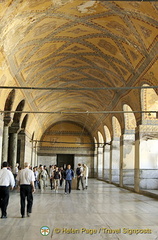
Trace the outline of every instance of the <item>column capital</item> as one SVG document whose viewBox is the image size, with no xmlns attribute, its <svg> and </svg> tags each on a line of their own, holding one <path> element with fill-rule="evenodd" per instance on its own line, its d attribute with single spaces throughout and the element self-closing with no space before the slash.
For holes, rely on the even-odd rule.
<svg viewBox="0 0 158 240">
<path fill-rule="evenodd" d="M 14 124 L 14 123 L 10 126 L 9 131 L 9 133 L 19 133 L 20 130 L 19 125 L 20 124 Z"/>
<path fill-rule="evenodd" d="M 10 127 L 13 121 L 11 117 L 4 117 L 3 119 L 4 123 L 4 126 L 6 126 Z"/>
</svg>

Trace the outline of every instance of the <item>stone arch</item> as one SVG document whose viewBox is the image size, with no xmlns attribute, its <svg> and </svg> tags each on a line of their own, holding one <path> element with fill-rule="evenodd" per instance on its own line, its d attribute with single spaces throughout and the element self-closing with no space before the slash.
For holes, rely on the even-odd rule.
<svg viewBox="0 0 158 240">
<path fill-rule="evenodd" d="M 150 88 L 144 88 L 146 89 L 141 89 L 141 105 L 142 111 L 157 111 L 158 113 L 158 96 L 154 89 Z M 152 112 L 150 113 L 142 113 L 142 124 L 158 124 L 158 119 L 156 113 L 152 113 Z M 148 84 L 144 84 L 143 86 L 149 86 Z"/>
<path fill-rule="evenodd" d="M 15 111 L 16 111 L 13 118 L 13 123 L 18 124 L 20 123 L 20 118 L 22 114 L 22 112 L 24 108 L 25 102 L 25 100 L 22 100 L 18 105 Z"/>
<path fill-rule="evenodd" d="M 119 138 L 121 135 L 121 129 L 120 124 L 118 120 L 114 115 L 112 118 L 113 135 L 113 138 Z"/>
<path fill-rule="evenodd" d="M 15 89 L 13 89 L 9 94 L 7 98 L 5 103 L 4 110 L 5 111 L 11 111 L 15 97 Z M 6 113 L 4 113 L 4 121 L 11 119 L 11 114 L 8 112 Z"/>
<path fill-rule="evenodd" d="M 99 147 L 102 147 L 104 144 L 104 140 L 103 136 L 99 130 L 98 133 L 98 137 L 99 143 Z"/>
<path fill-rule="evenodd" d="M 111 135 L 108 127 L 105 125 L 104 128 L 106 138 L 106 142 L 109 143 L 111 140 Z"/>
<path fill-rule="evenodd" d="M 27 124 L 28 119 L 28 115 L 27 113 L 23 119 L 21 126 L 21 128 L 24 132 Z"/>
<path fill-rule="evenodd" d="M 146 89 L 141 89 L 141 103 L 142 111 L 147 111 L 149 112 L 142 113 L 142 125 L 139 126 L 138 139 L 136 142 L 137 144 L 137 153 L 139 150 L 139 154 L 137 154 L 137 165 L 139 162 L 139 188 L 142 189 L 157 189 L 158 187 L 157 170 L 158 172 L 158 147 L 157 149 L 158 143 L 158 121 L 157 117 L 158 107 L 158 96 L 156 92 L 153 88 L 144 88 Z M 151 85 L 145 84 L 142 86 L 149 86 Z"/>
<path fill-rule="evenodd" d="M 123 105 L 124 117 L 124 124 L 125 122 L 124 134 L 121 136 L 120 153 L 121 158 L 120 159 L 121 164 L 120 165 L 120 169 L 121 183 L 120 181 L 121 186 L 126 185 L 130 185 L 130 186 L 134 185 L 134 173 L 135 153 L 135 143 L 134 145 L 135 139 L 135 130 L 137 126 L 136 123 L 136 119 L 134 113 L 132 113 L 132 110 L 130 106 L 126 104 Z M 127 112 L 129 111 L 130 113 Z"/>
<path fill-rule="evenodd" d="M 8 154 L 9 138 L 9 127 L 12 121 L 11 114 L 10 112 L 6 112 L 5 114 L 4 112 L 4 120 L 3 118 L 4 122 L 3 132 L 2 149 L 2 162 L 4 161 L 8 161 Z M 13 89 L 8 95 L 7 99 L 6 99 L 4 107 L 4 111 L 11 111 L 15 97 L 15 89 Z"/>
<path fill-rule="evenodd" d="M 124 121 L 125 125 L 124 132 L 127 133 L 133 131 L 134 133 L 136 126 L 136 121 L 134 113 L 127 113 L 127 111 L 132 112 L 132 110 L 130 106 L 126 104 L 123 105 L 124 117 Z"/>
</svg>

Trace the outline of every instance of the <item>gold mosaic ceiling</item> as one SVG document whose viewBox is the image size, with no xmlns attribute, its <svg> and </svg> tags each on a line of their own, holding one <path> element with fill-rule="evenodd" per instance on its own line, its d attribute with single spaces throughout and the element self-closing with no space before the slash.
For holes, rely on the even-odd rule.
<svg viewBox="0 0 158 240">
<path fill-rule="evenodd" d="M 137 82 L 138 78 L 151 64 L 153 65 L 156 60 L 158 45 L 157 47 L 158 7 L 157 2 L 94 1 L 68 0 L 20 0 L 11 1 L 0 1 L 1 37 L 3 54 L 7 61 L 12 75 L 16 80 L 18 86 L 25 87 L 39 87 L 66 88 L 66 90 L 57 91 L 23 90 L 25 96 L 30 105 L 32 111 L 59 111 L 76 112 L 112 110 L 116 100 L 116 91 L 112 90 L 102 90 L 98 91 L 82 90 L 67 90 L 67 88 L 108 87 L 114 87 L 133 86 Z M 41 114 L 39 119 L 41 126 L 47 127 L 56 122 L 63 120 L 69 120 L 74 121 L 86 126 L 91 132 L 95 127 L 96 122 L 98 119 L 98 115 L 74 114 Z"/>
</svg>

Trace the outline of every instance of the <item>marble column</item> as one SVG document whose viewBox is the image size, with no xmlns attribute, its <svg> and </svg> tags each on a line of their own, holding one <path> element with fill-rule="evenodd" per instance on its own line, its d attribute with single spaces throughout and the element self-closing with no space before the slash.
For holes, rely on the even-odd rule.
<svg viewBox="0 0 158 240">
<path fill-rule="evenodd" d="M 112 142 L 111 140 L 110 151 L 110 160 L 109 173 L 109 183 L 112 183 L 112 156 L 113 158 L 112 151 Z"/>
<path fill-rule="evenodd" d="M 11 163 L 12 169 L 14 169 L 16 165 L 17 161 L 17 147 L 18 133 L 10 133 L 10 149 L 9 147 L 10 154 L 10 158 L 9 162 Z"/>
<path fill-rule="evenodd" d="M 97 178 L 97 171 L 98 173 L 97 168 L 98 157 L 97 153 L 97 149 L 95 146 L 94 157 L 94 177 Z"/>
<path fill-rule="evenodd" d="M 111 171 L 112 177 L 111 181 L 114 183 L 119 183 L 119 177 L 120 161 L 120 139 L 119 137 L 115 137 L 112 142 L 111 157 Z"/>
<path fill-rule="evenodd" d="M 98 175 L 97 173 L 98 177 L 98 178 L 102 179 L 103 171 L 103 147 L 98 147 L 98 165 L 97 163 Z"/>
<path fill-rule="evenodd" d="M 120 187 L 123 187 L 123 136 L 121 136 L 120 139 L 120 172 L 119 183 Z"/>
<path fill-rule="evenodd" d="M 9 127 L 12 122 L 11 118 L 9 117 L 5 117 L 4 120 L 3 133 L 2 148 L 2 162 L 7 161 L 8 161 L 8 156 L 9 140 Z"/>
<path fill-rule="evenodd" d="M 109 181 L 110 179 L 110 175 L 109 177 L 110 173 L 110 145 L 105 145 L 104 148 L 104 180 Z"/>
<path fill-rule="evenodd" d="M 141 190 L 158 189 L 158 137 L 158 125 L 154 125 L 150 124 L 151 125 L 147 125 L 143 124 L 145 125 L 139 125 L 136 129 L 135 153 L 135 191 L 138 192 Z"/>
<path fill-rule="evenodd" d="M 8 126 L 4 126 L 3 130 L 3 134 L 2 149 L 2 162 L 7 161 L 8 161 L 8 142 L 9 128 Z"/>
<path fill-rule="evenodd" d="M 135 148 L 134 144 L 135 140 L 135 136 L 132 130 L 127 134 L 127 133 L 122 135 L 120 138 L 120 186 L 127 185 L 134 186 L 134 158 Z"/>
<path fill-rule="evenodd" d="M 19 154 L 21 155 L 17 156 L 21 159 L 17 159 L 20 161 L 18 162 L 20 167 L 23 168 L 24 167 L 25 157 L 25 132 L 24 131 L 20 131 L 20 133 L 18 135 L 18 143 L 20 143 L 19 149 L 20 147 L 20 153 Z"/>
<path fill-rule="evenodd" d="M 140 188 L 140 179 L 139 175 L 140 161 L 140 153 L 139 149 L 140 141 L 139 131 L 139 127 L 136 128 L 135 139 L 135 161 L 134 172 L 135 170 L 134 175 L 134 190 L 137 192 L 139 192 Z"/>
</svg>

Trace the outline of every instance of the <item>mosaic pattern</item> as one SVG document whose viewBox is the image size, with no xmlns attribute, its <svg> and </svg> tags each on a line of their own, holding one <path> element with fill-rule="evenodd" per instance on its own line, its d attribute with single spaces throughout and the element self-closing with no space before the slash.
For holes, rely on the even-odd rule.
<svg viewBox="0 0 158 240">
<path fill-rule="evenodd" d="M 64 88 L 107 87 L 120 87 L 127 86 L 142 85 L 144 81 L 144 77 L 149 84 L 157 84 L 152 76 L 157 76 L 157 62 L 156 64 L 157 51 L 158 15 L 156 2 L 145 2 L 93 1 L 71 0 L 24 0 L 19 5 L 19 1 L 7 1 L 0 1 L 1 33 L 1 48 L 0 57 L 6 60 L 9 71 L 12 78 L 16 80 L 16 85 L 23 86 Z M 117 103 L 127 95 L 126 90 L 90 91 L 68 91 L 23 91 L 26 99 L 29 104 L 32 111 L 99 111 L 117 109 Z M 76 119 L 76 114 L 59 115 L 55 114 L 51 116 L 44 114 L 40 116 L 40 124 L 46 128 L 55 122 L 68 120 L 77 122 L 86 126 L 87 129 L 94 132 L 105 118 L 105 115 L 90 114 L 79 114 Z M 133 91 L 128 103 L 131 106 L 135 100 L 136 102 L 134 110 L 140 109 L 140 101 Z M 7 82 L 10 77 L 6 75 L 4 71 L 0 71 L 0 79 L 3 83 Z M 127 126 L 133 123 L 128 121 Z M 7 66 L 3 64 L 4 70 Z"/>
</svg>

